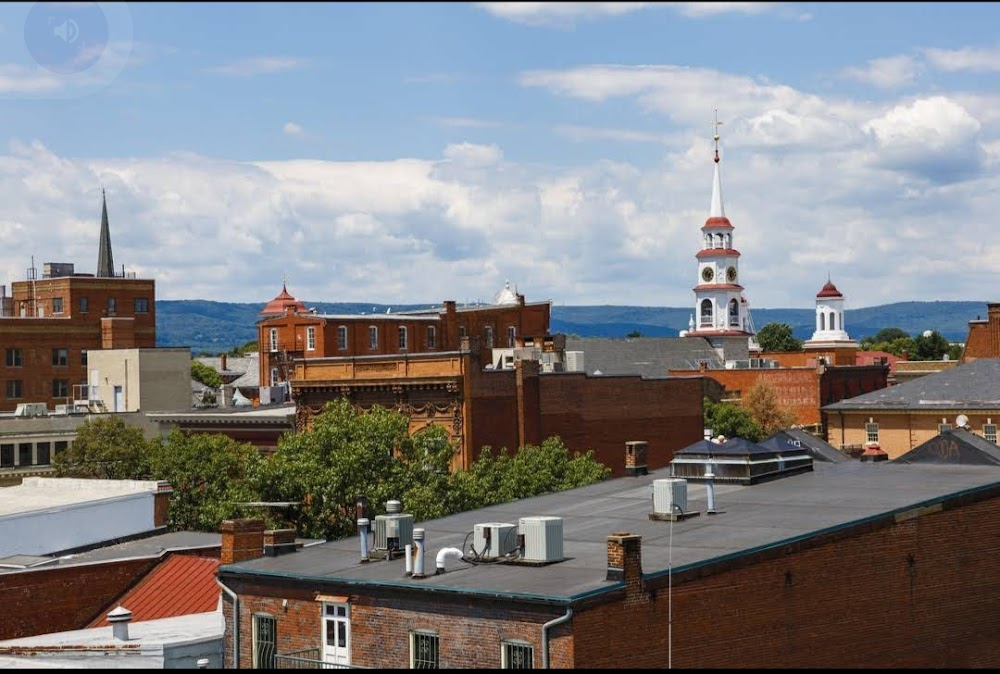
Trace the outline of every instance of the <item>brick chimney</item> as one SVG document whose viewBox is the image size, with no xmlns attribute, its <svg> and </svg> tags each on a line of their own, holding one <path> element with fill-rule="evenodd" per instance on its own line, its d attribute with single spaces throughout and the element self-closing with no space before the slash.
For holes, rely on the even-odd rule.
<svg viewBox="0 0 1000 674">
<path fill-rule="evenodd" d="M 220 353 L 220 368 L 223 372 L 227 370 L 227 353 Z"/>
<path fill-rule="evenodd" d="M 154 527 L 166 527 L 169 523 L 169 505 L 171 494 L 174 492 L 172 487 L 167 481 L 158 481 L 157 490 L 154 496 Z"/>
<path fill-rule="evenodd" d="M 607 537 L 607 580 L 626 582 L 626 593 L 625 602 L 626 606 L 645 603 L 649 602 L 649 594 L 644 589 L 641 561 L 641 536 L 627 532 L 616 532 Z"/>
<path fill-rule="evenodd" d="M 297 551 L 297 545 L 295 540 L 296 534 L 295 529 L 287 529 L 267 530 L 263 532 L 263 554 L 266 556 L 276 556 Z"/>
<path fill-rule="evenodd" d="M 259 519 L 243 518 L 244 519 L 223 520 L 220 529 L 222 536 L 220 559 L 220 564 L 231 564 L 263 557 L 264 551 L 264 521 Z"/>
<path fill-rule="evenodd" d="M 625 470 L 627 475 L 632 476 L 644 475 L 648 474 L 648 466 L 647 462 L 648 444 L 646 441 L 627 441 L 625 444 Z"/>
</svg>

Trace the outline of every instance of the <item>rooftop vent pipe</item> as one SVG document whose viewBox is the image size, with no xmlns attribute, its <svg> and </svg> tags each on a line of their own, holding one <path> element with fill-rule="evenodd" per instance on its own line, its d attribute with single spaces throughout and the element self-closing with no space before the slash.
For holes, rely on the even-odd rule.
<svg viewBox="0 0 1000 674">
<path fill-rule="evenodd" d="M 107 614 L 107 620 L 112 624 L 113 636 L 116 640 L 125 641 L 129 641 L 129 631 L 128 624 L 131 620 L 133 616 L 131 611 L 120 605 L 117 608 Z"/>
<path fill-rule="evenodd" d="M 368 536 L 369 520 L 366 518 L 359 518 L 357 521 L 360 543 L 360 550 L 361 554 L 360 559 L 363 563 L 369 560 L 368 547 Z"/>
<path fill-rule="evenodd" d="M 717 513 L 715 505 L 714 479 L 715 475 L 713 471 L 712 459 L 710 458 L 708 463 L 706 465 L 706 470 L 704 477 L 706 481 L 707 501 L 707 514 L 712 515 Z"/>
<path fill-rule="evenodd" d="M 413 538 L 416 549 L 416 556 L 414 560 L 412 578 L 425 578 L 424 567 L 425 531 L 423 528 L 416 528 L 413 532 Z"/>
<path fill-rule="evenodd" d="M 463 553 L 460 549 L 452 547 L 441 548 L 436 557 L 436 574 L 440 574 L 446 572 L 445 563 L 446 559 L 450 557 L 457 559 L 463 559 Z"/>
</svg>

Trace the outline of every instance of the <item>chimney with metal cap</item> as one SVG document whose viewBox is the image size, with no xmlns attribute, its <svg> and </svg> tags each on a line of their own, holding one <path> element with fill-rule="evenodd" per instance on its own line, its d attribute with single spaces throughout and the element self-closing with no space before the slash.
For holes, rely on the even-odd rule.
<svg viewBox="0 0 1000 674">
<path fill-rule="evenodd" d="M 114 638 L 121 641 L 129 641 L 129 631 L 128 624 L 131 620 L 133 616 L 131 611 L 120 605 L 116 608 L 107 614 L 107 618 L 112 627 Z"/>
</svg>

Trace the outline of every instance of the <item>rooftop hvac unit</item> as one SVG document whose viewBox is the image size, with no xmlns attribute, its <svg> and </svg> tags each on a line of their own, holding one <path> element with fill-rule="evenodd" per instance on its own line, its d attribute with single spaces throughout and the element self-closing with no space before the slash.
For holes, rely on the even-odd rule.
<svg viewBox="0 0 1000 674">
<path fill-rule="evenodd" d="M 524 536 L 524 552 L 522 557 L 523 561 L 544 562 L 554 562 L 563 560 L 563 518 L 546 516 L 520 518 L 519 523 L 520 534 Z"/>
<path fill-rule="evenodd" d="M 581 372 L 585 371 L 585 362 L 584 351 L 565 351 L 565 370 L 571 372 Z"/>
<path fill-rule="evenodd" d="M 405 545 L 413 545 L 413 515 L 399 513 L 400 505 L 399 501 L 388 501 L 387 506 L 388 514 L 375 516 L 375 550 L 384 551 L 397 551 L 405 549 Z"/>
<path fill-rule="evenodd" d="M 687 480 L 678 478 L 669 478 L 667 479 L 656 479 L 653 483 L 653 507 L 654 513 L 667 515 L 676 514 L 682 514 L 687 511 Z"/>
<path fill-rule="evenodd" d="M 493 559 L 505 556 L 517 548 L 517 527 L 512 523 L 476 523 L 474 529 L 473 549 L 480 557 Z"/>
</svg>

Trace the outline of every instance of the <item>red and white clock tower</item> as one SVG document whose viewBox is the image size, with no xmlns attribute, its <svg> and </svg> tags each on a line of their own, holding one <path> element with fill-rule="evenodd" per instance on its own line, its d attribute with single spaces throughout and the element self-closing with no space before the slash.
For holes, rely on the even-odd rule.
<svg viewBox="0 0 1000 674">
<path fill-rule="evenodd" d="M 749 352 L 757 349 L 749 307 L 740 284 L 739 264 L 740 252 L 734 247 L 733 236 L 734 227 L 725 214 L 722 197 L 718 126 L 721 122 L 716 121 L 713 188 L 709 216 L 702 227 L 702 248 L 696 255 L 698 263 L 698 284 L 693 288 L 695 295 L 695 311 L 690 321 L 687 336 L 708 338 L 727 360 L 748 358 Z"/>
</svg>

